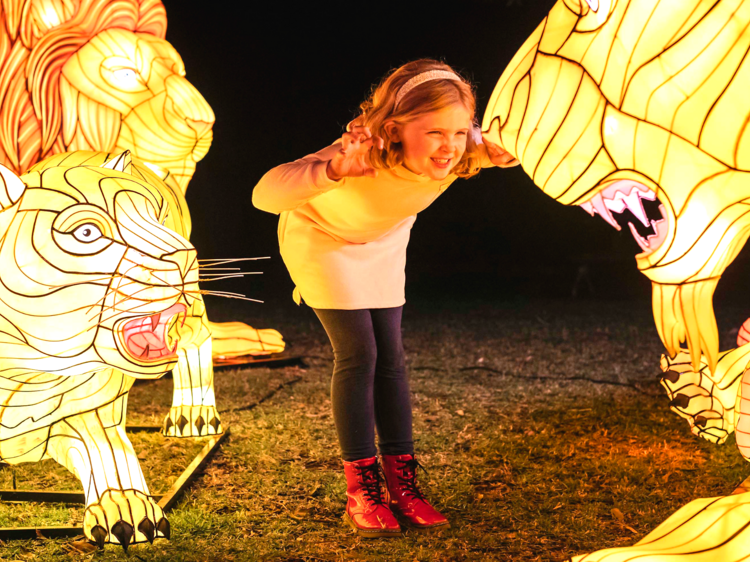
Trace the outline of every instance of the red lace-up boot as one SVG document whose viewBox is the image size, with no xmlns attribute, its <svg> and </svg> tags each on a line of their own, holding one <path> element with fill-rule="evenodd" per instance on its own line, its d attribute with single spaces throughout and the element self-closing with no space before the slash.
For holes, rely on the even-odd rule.
<svg viewBox="0 0 750 562">
<path fill-rule="evenodd" d="M 347 492 L 348 499 L 344 519 L 355 531 L 359 535 L 363 537 L 400 537 L 401 529 L 395 517 L 388 507 L 383 491 L 383 480 L 376 457 L 369 458 L 350 462 L 344 460 L 344 468 L 347 484 Z"/>
<path fill-rule="evenodd" d="M 403 523 L 417 532 L 428 532 L 433 530 L 449 528 L 449 524 L 446 518 L 432 506 L 428 502 L 418 487 L 416 480 L 416 474 L 417 468 L 423 468 L 413 455 L 382 455 L 384 469 L 387 487 L 390 498 L 390 506 L 394 514 L 398 516 Z"/>
</svg>

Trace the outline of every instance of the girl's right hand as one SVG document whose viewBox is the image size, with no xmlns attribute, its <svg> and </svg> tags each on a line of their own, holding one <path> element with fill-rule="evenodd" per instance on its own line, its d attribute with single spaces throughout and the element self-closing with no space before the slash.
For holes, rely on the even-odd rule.
<svg viewBox="0 0 750 562">
<path fill-rule="evenodd" d="M 359 126 L 352 126 L 350 131 L 344 133 L 341 140 L 342 146 L 338 153 L 328 162 L 326 170 L 328 177 L 334 181 L 338 181 L 345 177 L 359 177 L 364 176 L 373 178 L 377 176 L 377 170 L 371 166 L 369 156 L 370 151 L 373 146 L 382 150 L 384 146 L 384 140 L 378 136 L 373 136 L 369 127 Z"/>
</svg>

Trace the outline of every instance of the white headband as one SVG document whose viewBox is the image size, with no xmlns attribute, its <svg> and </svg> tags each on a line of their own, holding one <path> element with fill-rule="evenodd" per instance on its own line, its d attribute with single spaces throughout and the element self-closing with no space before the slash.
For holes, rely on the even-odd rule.
<svg viewBox="0 0 750 562">
<path fill-rule="evenodd" d="M 442 79 L 453 80 L 461 82 L 463 81 L 459 76 L 452 72 L 443 70 L 430 70 L 414 76 L 405 83 L 399 90 L 396 97 L 394 108 L 398 107 L 403 98 L 412 90 L 416 87 L 430 80 Z"/>
</svg>

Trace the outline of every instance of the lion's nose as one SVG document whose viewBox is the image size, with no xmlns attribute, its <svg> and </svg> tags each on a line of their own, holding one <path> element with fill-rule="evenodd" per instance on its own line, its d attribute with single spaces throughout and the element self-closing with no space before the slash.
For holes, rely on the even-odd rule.
<svg viewBox="0 0 750 562">
<path fill-rule="evenodd" d="M 204 136 L 212 127 L 215 121 L 215 115 L 209 104 L 192 84 L 183 77 L 176 75 L 170 75 L 165 82 L 168 97 L 172 102 L 175 113 L 181 118 L 185 120 L 186 124 L 196 131 L 198 138 Z"/>
</svg>

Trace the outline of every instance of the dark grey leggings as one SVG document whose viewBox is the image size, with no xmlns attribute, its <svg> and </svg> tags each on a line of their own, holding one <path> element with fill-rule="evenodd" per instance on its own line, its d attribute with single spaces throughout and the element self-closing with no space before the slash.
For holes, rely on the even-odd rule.
<svg viewBox="0 0 750 562">
<path fill-rule="evenodd" d="M 376 456 L 374 436 L 376 426 L 380 453 L 391 455 L 413 454 L 412 417 L 408 377 L 406 372 L 401 334 L 402 307 L 395 308 L 352 310 L 314 309 L 328 335 L 334 352 L 334 365 L 331 389 L 333 413 L 343 459 L 350 461 Z"/>
</svg>

